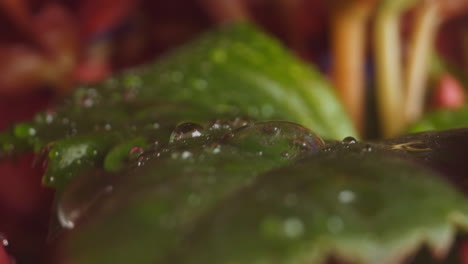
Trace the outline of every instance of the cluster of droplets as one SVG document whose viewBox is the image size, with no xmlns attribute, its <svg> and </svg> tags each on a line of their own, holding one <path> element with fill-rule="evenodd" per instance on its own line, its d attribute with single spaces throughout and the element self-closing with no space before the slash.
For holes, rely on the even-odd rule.
<svg viewBox="0 0 468 264">
<path fill-rule="evenodd" d="M 342 146 L 343 144 L 345 148 L 352 148 L 353 146 L 357 146 L 361 152 L 372 152 L 372 147 L 370 144 L 366 144 L 364 145 L 360 144 L 358 145 L 359 142 L 353 137 L 345 137 L 342 141 Z"/>
<path fill-rule="evenodd" d="M 262 155 L 275 156 L 287 159 L 293 158 L 302 155 L 316 152 L 324 147 L 324 142 L 316 135 L 307 129 L 297 124 L 283 121 L 271 121 L 267 122 L 259 122 L 239 128 L 233 131 L 224 138 L 224 143 L 237 146 L 244 150 L 256 153 L 258 155 Z"/>
<path fill-rule="evenodd" d="M 338 142 L 334 142 L 327 144 L 328 145 L 321 150 L 324 152 L 332 152 L 337 151 L 343 149 L 363 153 L 373 152 L 373 146 L 370 144 L 365 144 L 361 143 L 355 138 L 351 136 L 347 136 L 349 137 L 346 137 L 342 140 Z"/>
<path fill-rule="evenodd" d="M 323 141 L 317 136 L 304 127 L 293 123 L 277 121 L 265 122 L 254 122 L 239 118 L 229 122 L 215 121 L 204 127 L 198 124 L 189 122 L 180 124 L 174 128 L 170 136 L 169 145 L 160 146 L 154 152 L 148 153 L 147 148 L 137 145 L 129 148 L 128 160 L 136 160 L 137 167 L 144 166 L 148 161 L 165 153 L 169 158 L 181 160 L 194 160 L 195 155 L 190 148 L 184 146 L 191 146 L 191 141 L 201 139 L 194 145 L 199 145 L 215 155 L 222 152 L 225 147 L 231 148 L 235 146 L 242 150 L 249 151 L 253 144 L 256 155 L 272 155 L 284 159 L 290 159 L 306 153 L 316 152 L 324 145 Z M 106 181 L 93 187 L 86 184 L 86 180 L 80 179 L 72 183 L 71 187 L 67 188 L 67 194 L 62 198 L 58 208 L 58 218 L 64 228 L 73 228 L 77 222 L 93 203 L 103 195 L 111 193 L 113 189 L 111 184 Z M 291 236 L 297 236 L 301 231 L 298 222 L 290 220 L 285 225 L 285 232 Z M 79 193 L 87 193 L 86 199 Z M 212 140 L 206 140 L 211 136 L 216 137 Z M 85 149 L 75 151 L 87 152 Z M 191 202 L 197 200 L 192 197 Z"/>
<path fill-rule="evenodd" d="M 92 88 L 78 88 L 76 92 L 75 93 L 75 104 L 84 108 L 90 108 L 94 106 L 100 102 L 101 96 L 97 90 Z"/>
</svg>

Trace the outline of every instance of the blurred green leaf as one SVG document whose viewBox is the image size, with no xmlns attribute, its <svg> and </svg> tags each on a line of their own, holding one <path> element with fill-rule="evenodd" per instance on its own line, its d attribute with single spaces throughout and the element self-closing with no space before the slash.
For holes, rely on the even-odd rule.
<svg viewBox="0 0 468 264">
<path fill-rule="evenodd" d="M 458 128 L 468 127 L 468 107 L 464 106 L 461 110 L 437 110 L 429 113 L 421 120 L 410 126 L 409 132 L 413 133 L 427 131 L 431 131 L 438 130 L 436 131 Z"/>
</svg>

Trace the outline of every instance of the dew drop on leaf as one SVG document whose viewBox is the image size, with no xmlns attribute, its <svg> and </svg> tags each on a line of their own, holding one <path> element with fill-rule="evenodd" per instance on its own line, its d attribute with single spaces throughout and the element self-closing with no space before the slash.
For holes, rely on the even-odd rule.
<svg viewBox="0 0 468 264">
<path fill-rule="evenodd" d="M 299 218 L 295 217 L 290 217 L 285 220 L 283 226 L 285 235 L 289 238 L 294 239 L 298 238 L 303 235 L 304 231 L 304 225 L 302 221 Z"/>
<path fill-rule="evenodd" d="M 193 155 L 191 152 L 187 151 L 183 151 L 181 155 L 181 158 L 184 159 L 188 159 L 192 157 Z"/>
<path fill-rule="evenodd" d="M 352 203 L 355 199 L 355 193 L 352 191 L 348 190 L 344 190 L 340 192 L 338 196 L 338 199 L 341 203 L 346 204 Z"/>
<path fill-rule="evenodd" d="M 364 151 L 362 152 L 372 152 L 372 146 L 370 144 L 366 144 L 362 150 Z"/>
<path fill-rule="evenodd" d="M 206 80 L 202 79 L 197 79 L 193 80 L 192 84 L 194 87 L 196 89 L 200 91 L 206 90 L 207 86 L 208 86 L 208 82 Z"/>
<path fill-rule="evenodd" d="M 67 187 L 59 201 L 57 207 L 57 218 L 62 227 L 69 229 L 74 228 L 76 224 L 83 216 L 87 214 L 89 209 L 103 197 L 110 194 L 115 190 L 111 182 L 115 179 L 115 175 L 103 173 L 104 172 L 94 172 L 82 175 L 73 180 Z"/>
<path fill-rule="evenodd" d="M 5 247 L 9 246 L 9 242 L 7 238 L 4 234 L 0 233 L 0 240 L 1 244 Z"/>
<path fill-rule="evenodd" d="M 344 226 L 343 220 L 339 217 L 335 216 L 331 217 L 330 217 L 327 222 L 327 228 L 329 232 L 334 233 L 338 233 L 342 231 Z"/>
<path fill-rule="evenodd" d="M 258 154 L 289 159 L 294 158 L 299 155 L 315 152 L 321 149 L 325 145 L 321 139 L 306 128 L 297 124 L 283 121 L 271 121 L 269 122 L 259 122 L 242 127 L 235 130 L 223 139 L 226 143 L 238 146 L 250 152 Z"/>
<path fill-rule="evenodd" d="M 342 143 L 346 145 L 355 144 L 357 143 L 357 140 L 353 137 L 345 137 L 342 141 Z"/>
<path fill-rule="evenodd" d="M 139 146 L 135 146 L 131 148 L 129 152 L 129 158 L 132 159 L 139 157 L 144 151 L 145 150 L 141 147 Z"/>
<path fill-rule="evenodd" d="M 203 127 L 197 124 L 193 123 L 184 123 L 180 125 L 179 125 L 172 131 L 169 142 L 173 143 L 180 140 L 191 138 L 199 137 L 203 135 Z"/>
</svg>

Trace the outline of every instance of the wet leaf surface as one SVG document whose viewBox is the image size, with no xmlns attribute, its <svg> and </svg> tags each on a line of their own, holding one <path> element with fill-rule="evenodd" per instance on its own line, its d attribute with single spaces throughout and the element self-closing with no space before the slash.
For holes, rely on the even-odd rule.
<svg viewBox="0 0 468 264">
<path fill-rule="evenodd" d="M 454 186 L 466 194 L 468 194 L 468 163 L 465 161 L 468 156 L 468 128 L 462 128 L 438 132 L 427 132 L 409 135 L 385 141 L 383 144 L 390 145 L 393 150 L 405 155 L 405 158 L 415 160 L 425 166 L 441 173 L 447 179 L 452 182 Z"/>
<path fill-rule="evenodd" d="M 413 154 L 393 150 L 392 145 L 360 143 L 351 138 L 309 151 L 293 159 L 285 159 L 273 145 L 286 150 L 293 145 L 283 145 L 283 140 L 270 133 L 257 142 L 272 142 L 262 148 L 267 152 L 272 149 L 275 155 L 261 155 L 257 145 L 252 150 L 245 146 L 259 131 L 251 130 L 248 137 L 241 128 L 238 136 L 224 137 L 217 143 L 194 139 L 154 155 L 142 166 L 121 176 L 112 175 L 100 188 L 93 206 L 85 202 L 88 211 L 75 228 L 64 235 L 59 256 L 62 262 L 70 263 L 211 263 L 322 263 L 330 256 L 358 263 L 398 263 L 412 254 L 424 244 L 429 246 L 433 255 L 440 257 L 448 252 L 458 228 L 468 230 L 468 201 L 438 174 L 414 161 L 402 158 Z M 63 197 L 60 208 L 69 214 L 80 208 L 81 203 L 73 200 L 74 194 Z M 289 123 L 287 131 L 294 131 L 301 128 Z M 106 195 L 98 194 L 112 185 L 112 191 Z M 66 194 L 81 193 L 78 188 Z"/>
</svg>

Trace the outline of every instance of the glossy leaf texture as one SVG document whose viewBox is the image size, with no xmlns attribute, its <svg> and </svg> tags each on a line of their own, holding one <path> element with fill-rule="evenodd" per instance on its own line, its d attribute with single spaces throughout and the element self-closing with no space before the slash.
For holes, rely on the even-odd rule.
<svg viewBox="0 0 468 264">
<path fill-rule="evenodd" d="M 2 148 L 6 152 L 11 152 L 32 149 L 37 152 L 41 150 L 48 155 L 49 163 L 44 183 L 51 186 L 64 186 L 68 180 L 78 173 L 94 167 L 109 167 L 104 165 L 111 150 L 127 141 L 142 138 L 149 144 L 157 141 L 165 145 L 173 128 L 181 122 L 208 122 L 214 118 L 247 117 L 257 120 L 283 120 L 301 123 L 326 138 L 336 139 L 356 133 L 326 80 L 315 69 L 311 69 L 292 55 L 275 40 L 247 24 L 237 24 L 215 30 L 186 45 L 175 50 L 154 64 L 127 71 L 98 85 L 79 88 L 61 105 L 37 116 L 33 121 L 16 125 L 8 132 L 0 136 Z"/>
<path fill-rule="evenodd" d="M 57 243 L 57 263 L 234 263 L 325 263 L 330 256 L 352 263 L 399 263 L 427 244 L 434 256 L 443 257 L 448 251 L 459 228 L 468 231 L 468 202 L 462 193 L 457 191 L 439 174 L 406 157 L 415 149 L 397 150 L 395 142 L 361 144 L 352 138 L 324 145 L 307 130 L 292 123 L 266 123 L 249 124 L 214 140 L 201 137 L 173 143 L 157 152 L 143 154 L 133 168 L 117 175 L 100 172 L 76 178 L 65 190 L 58 207 L 58 214 L 64 227 L 74 229 L 63 232 Z"/>
<path fill-rule="evenodd" d="M 465 159 L 468 155 L 468 128 L 455 129 L 442 131 L 433 131 L 411 134 L 394 139 L 387 140 L 382 142 L 385 146 L 402 155 L 407 159 L 415 161 L 426 167 L 430 168 L 444 175 L 444 178 L 452 182 L 454 186 L 464 193 L 468 195 L 468 164 Z"/>
</svg>

